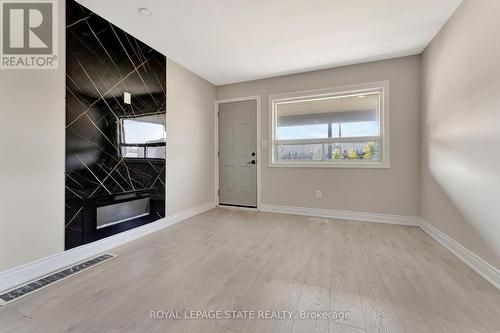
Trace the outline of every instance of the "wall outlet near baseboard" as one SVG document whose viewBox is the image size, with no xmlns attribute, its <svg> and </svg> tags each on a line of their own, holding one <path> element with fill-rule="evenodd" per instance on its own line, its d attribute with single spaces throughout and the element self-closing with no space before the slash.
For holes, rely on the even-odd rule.
<svg viewBox="0 0 500 333">
<path fill-rule="evenodd" d="M 322 197 L 322 190 L 316 190 L 316 199 L 321 199 Z"/>
</svg>

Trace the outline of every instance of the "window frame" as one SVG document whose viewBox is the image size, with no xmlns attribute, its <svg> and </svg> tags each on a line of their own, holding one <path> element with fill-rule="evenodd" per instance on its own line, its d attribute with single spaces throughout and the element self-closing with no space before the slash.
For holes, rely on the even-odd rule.
<svg viewBox="0 0 500 333">
<path fill-rule="evenodd" d="M 141 144 L 133 143 L 135 144 L 129 144 L 124 142 L 124 126 L 123 121 L 127 119 L 133 119 L 148 116 L 161 114 L 165 115 L 165 112 L 155 113 L 149 113 L 139 114 L 131 116 L 122 116 L 117 118 L 118 139 L 119 145 L 118 152 L 122 158 L 127 160 L 142 161 L 162 161 L 166 160 L 166 156 L 163 158 L 153 158 L 147 156 L 147 147 L 161 147 L 166 146 L 166 136 L 165 141 L 161 142 Z M 128 157 L 123 155 L 122 151 L 122 147 L 140 147 L 144 148 L 144 157 Z M 164 126 L 166 131 L 166 120 Z"/>
<path fill-rule="evenodd" d="M 390 168 L 390 122 L 389 118 L 390 110 L 390 81 L 376 82 L 338 87 L 271 95 L 269 97 L 269 137 L 271 138 L 269 148 L 269 167 L 321 168 Z M 380 115 L 380 137 L 329 138 L 317 139 L 281 140 L 277 140 L 276 136 L 277 132 L 277 105 L 286 102 L 294 102 L 335 97 L 357 95 L 363 95 L 369 93 L 380 93 L 380 99 L 379 111 Z M 335 143 L 363 141 L 379 141 L 381 161 L 332 160 L 328 161 L 324 160 L 320 161 L 312 160 L 288 161 L 276 161 L 277 145 L 285 142 L 289 144 L 298 143 L 296 144 Z"/>
</svg>

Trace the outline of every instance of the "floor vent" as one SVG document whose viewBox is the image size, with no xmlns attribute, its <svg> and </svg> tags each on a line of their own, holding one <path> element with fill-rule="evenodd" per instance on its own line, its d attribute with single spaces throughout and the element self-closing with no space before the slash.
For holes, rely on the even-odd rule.
<svg viewBox="0 0 500 333">
<path fill-rule="evenodd" d="M 53 273 L 49 275 L 6 292 L 0 294 L 0 305 L 4 305 L 25 296 L 43 288 L 81 272 L 116 257 L 117 255 L 106 253 L 73 266 Z"/>
<path fill-rule="evenodd" d="M 309 217 L 309 221 L 313 222 L 324 223 L 328 223 L 329 221 L 329 219 L 325 218 L 313 217 Z"/>
</svg>

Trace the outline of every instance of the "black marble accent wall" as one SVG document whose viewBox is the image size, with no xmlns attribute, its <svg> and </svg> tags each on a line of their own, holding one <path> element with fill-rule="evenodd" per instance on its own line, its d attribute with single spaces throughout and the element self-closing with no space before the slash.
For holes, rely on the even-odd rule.
<svg viewBox="0 0 500 333">
<path fill-rule="evenodd" d="M 66 219 L 65 224 L 66 250 L 128 229 L 152 222 L 165 216 L 165 123 L 166 101 L 166 57 L 72 0 L 67 0 L 66 55 Z M 120 221 L 96 229 L 97 208 L 142 199 L 148 199 L 147 213 L 127 220 L 119 215 L 126 212 L 123 205 L 116 212 Z M 125 93 L 130 93 L 130 104 L 125 102 Z"/>
</svg>

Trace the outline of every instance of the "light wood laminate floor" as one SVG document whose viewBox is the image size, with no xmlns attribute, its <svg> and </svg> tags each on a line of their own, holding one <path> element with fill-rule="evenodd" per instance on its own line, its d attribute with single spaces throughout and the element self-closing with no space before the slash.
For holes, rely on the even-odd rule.
<svg viewBox="0 0 500 333">
<path fill-rule="evenodd" d="M 306 217 L 235 210 L 215 209 L 110 251 L 119 257 L 0 308 L 0 332 L 28 332 L 45 333 L 68 332 L 257 332 L 500 332 L 500 292 L 419 229 L 412 227 L 334 220 L 327 223 L 310 222 Z M 351 311 L 351 319 L 342 321 L 286 319 L 246 320 L 168 320 L 150 319 L 150 312 L 156 310 L 254 310 L 321 311 Z"/>
</svg>

